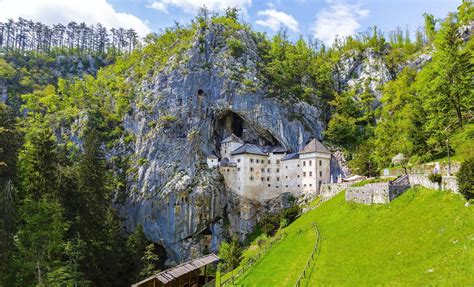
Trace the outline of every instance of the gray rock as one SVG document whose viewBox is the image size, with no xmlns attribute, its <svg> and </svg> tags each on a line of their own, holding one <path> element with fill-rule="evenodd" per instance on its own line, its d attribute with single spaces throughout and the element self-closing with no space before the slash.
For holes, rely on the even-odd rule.
<svg viewBox="0 0 474 287">
<path fill-rule="evenodd" d="M 225 188 L 222 177 L 217 170 L 209 170 L 205 162 L 205 155 L 211 153 L 218 154 L 219 141 L 233 132 L 253 143 L 280 145 L 291 151 L 298 151 L 313 137 L 321 138 L 323 125 L 319 118 L 320 110 L 303 102 L 291 103 L 281 99 L 269 97 L 258 78 L 256 44 L 247 32 L 237 31 L 233 36 L 243 42 L 248 47 L 240 57 L 232 57 L 226 46 L 222 26 L 209 23 L 209 28 L 195 34 L 192 47 L 181 55 L 173 55 L 166 67 L 142 83 L 132 113 L 124 119 L 124 128 L 136 137 L 133 147 L 133 167 L 135 171 L 129 178 L 131 189 L 125 204 L 118 209 L 125 220 L 125 226 L 131 233 L 137 224 L 142 224 L 148 238 L 164 246 L 167 250 L 168 262 L 179 262 L 205 252 L 205 229 L 212 233 L 208 249 L 215 252 L 223 239 L 235 233 L 242 238 L 251 232 L 259 218 L 266 212 L 274 211 L 284 206 L 286 199 L 278 197 L 267 202 L 257 202 L 232 194 Z M 250 80 L 256 88 L 250 89 L 242 83 L 244 79 Z M 205 45 L 198 41 L 200 37 L 205 39 Z"/>
</svg>

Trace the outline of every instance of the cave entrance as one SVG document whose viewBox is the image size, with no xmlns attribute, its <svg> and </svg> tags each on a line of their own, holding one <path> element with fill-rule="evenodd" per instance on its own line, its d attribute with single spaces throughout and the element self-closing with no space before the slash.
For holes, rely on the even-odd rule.
<svg viewBox="0 0 474 287">
<path fill-rule="evenodd" d="M 227 137 L 233 134 L 240 138 L 246 142 L 262 146 L 278 146 L 279 142 L 269 132 L 262 128 L 251 124 L 245 120 L 240 116 L 236 113 L 229 110 L 223 112 L 218 115 L 216 120 L 214 129 L 216 142 L 217 146 L 217 150 L 219 150 L 219 146 L 221 141 Z"/>
<path fill-rule="evenodd" d="M 159 256 L 159 260 L 156 267 L 160 270 L 162 270 L 166 269 L 165 266 L 165 262 L 167 258 L 166 251 L 166 249 L 161 245 L 156 243 L 152 243 L 154 244 L 154 253 Z"/>
<path fill-rule="evenodd" d="M 240 116 L 235 113 L 231 111 L 227 111 L 218 117 L 216 125 L 216 129 L 215 129 L 218 142 L 222 141 L 225 138 L 233 134 L 241 138 L 243 134 L 244 120 Z"/>
</svg>

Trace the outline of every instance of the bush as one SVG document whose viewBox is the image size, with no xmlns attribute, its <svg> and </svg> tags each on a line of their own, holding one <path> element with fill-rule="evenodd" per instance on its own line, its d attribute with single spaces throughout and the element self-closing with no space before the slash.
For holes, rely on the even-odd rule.
<svg viewBox="0 0 474 287">
<path fill-rule="evenodd" d="M 275 234 L 275 233 L 278 229 L 280 225 L 280 217 L 278 213 L 276 214 L 266 214 L 262 219 L 260 223 L 261 229 L 267 236 L 271 236 Z"/>
<path fill-rule="evenodd" d="M 462 163 L 460 168 L 457 174 L 457 179 L 459 191 L 466 199 L 474 199 L 474 157 L 471 157 L 466 160 Z"/>
<path fill-rule="evenodd" d="M 441 174 L 435 173 L 431 173 L 428 178 L 431 182 L 441 184 L 442 180 L 442 178 Z"/>
<path fill-rule="evenodd" d="M 235 38 L 231 37 L 232 38 L 227 39 L 226 43 L 231 55 L 235 57 L 240 57 L 245 50 L 246 49 L 246 45 L 239 40 Z"/>
</svg>

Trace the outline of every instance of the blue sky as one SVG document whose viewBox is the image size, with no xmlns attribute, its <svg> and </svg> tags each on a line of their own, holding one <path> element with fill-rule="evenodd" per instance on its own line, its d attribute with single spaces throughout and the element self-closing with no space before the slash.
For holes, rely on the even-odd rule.
<svg viewBox="0 0 474 287">
<path fill-rule="evenodd" d="M 194 17 L 199 7 L 206 5 L 210 10 L 221 11 L 229 6 L 238 6 L 242 11 L 242 20 L 252 25 L 255 29 L 272 35 L 281 28 L 287 29 L 292 39 L 296 39 L 300 35 L 317 37 L 330 45 L 336 35 L 345 36 L 366 30 L 373 25 L 378 26 L 383 32 L 387 33 L 399 26 L 404 29 L 408 27 L 412 32 L 423 24 L 422 13 L 430 13 L 439 18 L 446 16 L 448 12 L 454 11 L 462 0 L 302 0 L 266 0 L 262 1 L 252 0 L 0 0 L 0 22 L 10 18 L 24 17 L 49 24 L 72 21 L 83 22 L 93 24 L 100 22 L 109 27 L 121 26 L 127 28 L 131 27 L 135 29 L 142 35 L 152 31 L 157 33 L 163 28 L 174 25 L 174 22 L 187 23 Z"/>
</svg>

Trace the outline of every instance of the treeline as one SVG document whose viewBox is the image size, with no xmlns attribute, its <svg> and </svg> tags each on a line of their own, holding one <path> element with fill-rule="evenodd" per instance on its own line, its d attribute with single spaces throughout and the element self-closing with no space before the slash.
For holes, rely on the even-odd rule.
<svg viewBox="0 0 474 287">
<path fill-rule="evenodd" d="M 113 28 L 109 30 L 101 25 L 100 23 L 94 26 L 88 26 L 84 23 L 70 22 L 68 25 L 58 24 L 51 26 L 25 19 L 20 18 L 16 21 L 10 19 L 6 22 L 0 22 L 0 50 L 20 52 L 32 51 L 38 53 L 42 52 L 47 53 L 55 49 L 79 52 L 97 53 L 102 54 L 112 50 L 119 53 L 131 53 L 131 51 L 138 47 L 140 43 L 138 35 L 134 29 Z"/>
</svg>

